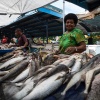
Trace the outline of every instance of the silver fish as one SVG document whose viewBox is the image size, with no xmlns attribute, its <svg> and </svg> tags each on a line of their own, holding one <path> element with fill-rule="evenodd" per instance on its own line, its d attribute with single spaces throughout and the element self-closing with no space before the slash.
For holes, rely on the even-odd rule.
<svg viewBox="0 0 100 100">
<path fill-rule="evenodd" d="M 24 87 L 23 88 L 23 89 L 18 92 L 12 97 L 8 100 L 20 100 L 29 94 L 30 91 L 31 93 L 31 91 L 34 87 L 34 82 L 32 81 L 30 82 Z"/>
<path fill-rule="evenodd" d="M 10 53 L 8 53 L 6 54 L 1 57 L 0 56 L 0 61 L 4 60 L 13 56 L 14 53 L 12 52 Z"/>
<path fill-rule="evenodd" d="M 43 78 L 50 77 L 50 76 L 62 71 L 66 71 L 66 73 L 69 72 L 69 68 L 65 65 L 59 64 L 61 65 L 56 66 L 52 68 L 49 68 L 51 69 L 47 71 L 47 70 L 44 72 L 45 74 L 42 76 L 41 77 L 39 80 Z M 45 73 L 45 72 L 46 72 L 47 73 Z"/>
<path fill-rule="evenodd" d="M 15 63 L 22 61 L 22 60 L 26 58 L 22 56 L 20 56 L 9 60 L 0 66 L 0 70 L 3 69 L 5 69 L 9 66 Z"/>
<path fill-rule="evenodd" d="M 75 58 L 71 58 L 71 59 L 66 60 L 60 63 L 61 64 L 66 66 L 70 68 L 71 67 L 72 67 L 75 62 Z"/>
<path fill-rule="evenodd" d="M 21 81 L 27 77 L 29 73 L 29 67 L 26 69 L 13 80 L 10 82 L 16 82 L 14 83 Z"/>
<path fill-rule="evenodd" d="M 35 63 L 32 59 L 29 65 L 29 73 L 28 77 L 34 76 L 33 75 L 36 69 Z"/>
<path fill-rule="evenodd" d="M 23 83 L 17 83 L 16 86 L 19 86 L 26 85 L 32 81 L 35 81 L 35 86 L 37 82 L 38 84 L 38 80 L 41 79 L 42 76 L 47 75 L 45 74 L 53 68 L 47 68 L 49 69 L 45 70 L 45 72 L 43 71 L 42 73 L 42 71 L 36 74 L 31 77 L 28 77 L 28 79 L 25 79 L 27 80 Z"/>
<path fill-rule="evenodd" d="M 8 71 L 0 71 L 0 76 L 6 75 L 6 74 L 10 72 Z"/>
<path fill-rule="evenodd" d="M 59 64 L 63 61 L 67 60 L 69 58 L 66 59 L 65 57 L 64 59 L 60 59 L 56 61 L 51 65 L 53 65 L 57 66 Z"/>
<path fill-rule="evenodd" d="M 15 66 L 17 67 L 15 67 L 7 74 L 1 78 L 0 79 L 0 83 L 1 83 L 7 79 L 12 77 L 17 74 L 17 75 L 23 70 L 27 67 L 29 61 L 28 60 L 24 60 L 17 65 Z"/>
<path fill-rule="evenodd" d="M 99 73 L 100 73 L 100 64 L 94 68 L 90 70 L 86 73 L 86 79 L 85 83 L 86 87 L 84 91 L 85 94 L 88 94 L 88 90 L 90 86 L 91 82 L 96 74 Z"/>
<path fill-rule="evenodd" d="M 77 59 L 75 62 L 75 63 L 72 68 L 71 70 L 72 74 L 74 71 L 75 73 L 79 71 L 82 65 L 82 63 L 81 59 Z"/>
<path fill-rule="evenodd" d="M 27 96 L 22 99 L 23 100 L 29 100 L 42 99 L 50 94 L 61 86 L 65 78 L 63 76 L 67 73 L 63 71 L 61 72 L 56 74 L 47 79 L 35 87 L 32 91 L 33 92 L 30 92 Z M 61 78 L 57 79 L 57 78 L 61 76 Z"/>
<path fill-rule="evenodd" d="M 58 100 L 63 100 L 65 96 L 66 92 L 67 91 L 78 82 L 81 80 L 82 75 L 86 73 L 90 68 L 92 66 L 93 62 L 90 64 L 88 65 L 90 66 L 88 66 L 74 75 L 68 83 L 66 87 L 62 93 L 60 94 L 62 95 L 60 99 Z"/>
<path fill-rule="evenodd" d="M 69 58 L 70 56 L 71 55 L 62 54 L 58 54 L 58 55 L 61 59 L 64 58 Z"/>
<path fill-rule="evenodd" d="M 21 90 L 18 88 L 20 87 L 17 87 L 13 84 L 9 83 L 11 84 L 7 83 L 4 83 L 3 86 L 3 91 L 5 95 L 6 100 L 8 100 L 8 98 L 10 98 L 16 93 Z M 5 100 L 5 99 L 4 98 L 4 100 Z"/>
</svg>

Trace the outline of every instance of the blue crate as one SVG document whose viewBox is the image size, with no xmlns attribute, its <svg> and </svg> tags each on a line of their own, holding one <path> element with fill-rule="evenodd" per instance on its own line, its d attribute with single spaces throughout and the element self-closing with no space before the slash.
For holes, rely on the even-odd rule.
<svg viewBox="0 0 100 100">
<path fill-rule="evenodd" d="M 0 50 L 0 56 L 2 56 L 6 53 L 11 52 L 14 50 L 12 49 L 9 49 L 5 50 Z"/>
</svg>

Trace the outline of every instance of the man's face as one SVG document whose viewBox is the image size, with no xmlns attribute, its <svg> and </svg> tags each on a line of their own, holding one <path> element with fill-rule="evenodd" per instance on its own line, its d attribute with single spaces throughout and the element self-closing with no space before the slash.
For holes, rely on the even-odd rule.
<svg viewBox="0 0 100 100">
<path fill-rule="evenodd" d="M 19 31 L 15 31 L 15 35 L 18 39 L 21 35 L 21 32 Z"/>
</svg>

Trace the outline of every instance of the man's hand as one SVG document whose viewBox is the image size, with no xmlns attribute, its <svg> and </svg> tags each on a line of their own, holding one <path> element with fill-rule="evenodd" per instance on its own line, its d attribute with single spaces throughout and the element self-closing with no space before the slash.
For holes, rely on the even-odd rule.
<svg viewBox="0 0 100 100">
<path fill-rule="evenodd" d="M 66 54 L 71 54 L 75 52 L 76 50 L 76 48 L 74 47 L 68 47 L 65 51 Z"/>
</svg>

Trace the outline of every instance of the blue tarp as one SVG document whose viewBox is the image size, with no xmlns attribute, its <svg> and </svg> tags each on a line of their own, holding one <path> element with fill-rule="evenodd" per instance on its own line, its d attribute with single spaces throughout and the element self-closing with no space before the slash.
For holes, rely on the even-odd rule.
<svg viewBox="0 0 100 100">
<path fill-rule="evenodd" d="M 8 49 L 6 50 L 0 50 L 0 56 L 4 55 L 6 53 L 13 51 L 13 49 Z"/>
</svg>

